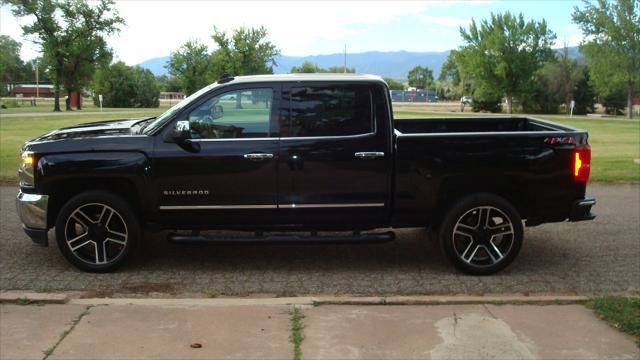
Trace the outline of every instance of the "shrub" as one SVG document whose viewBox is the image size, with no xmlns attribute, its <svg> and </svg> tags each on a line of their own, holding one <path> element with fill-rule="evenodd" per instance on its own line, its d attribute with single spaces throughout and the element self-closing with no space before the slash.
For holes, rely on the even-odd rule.
<svg viewBox="0 0 640 360">
<path fill-rule="evenodd" d="M 475 90 L 472 97 L 472 111 L 477 112 L 483 111 L 497 113 L 502 111 L 502 95 L 490 90 L 480 87 Z"/>
<path fill-rule="evenodd" d="M 118 62 L 97 71 L 94 80 L 94 104 L 99 105 L 98 95 L 103 94 L 103 106 L 119 108 L 124 107 L 159 107 L 159 91 L 156 78 L 149 70 L 138 67 L 132 67 L 128 66 L 122 62 Z"/>
</svg>

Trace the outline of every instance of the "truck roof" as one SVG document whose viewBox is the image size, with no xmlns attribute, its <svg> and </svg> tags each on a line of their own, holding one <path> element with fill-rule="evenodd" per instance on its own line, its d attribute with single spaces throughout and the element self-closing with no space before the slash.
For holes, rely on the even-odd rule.
<svg viewBox="0 0 640 360">
<path fill-rule="evenodd" d="M 298 73 L 296 74 L 285 74 L 263 75 L 237 76 L 232 78 L 234 79 L 225 83 L 230 84 L 248 83 L 261 82 L 293 82 L 316 81 L 334 81 L 367 82 L 376 81 L 385 82 L 380 76 L 364 74 L 342 73 Z"/>
</svg>

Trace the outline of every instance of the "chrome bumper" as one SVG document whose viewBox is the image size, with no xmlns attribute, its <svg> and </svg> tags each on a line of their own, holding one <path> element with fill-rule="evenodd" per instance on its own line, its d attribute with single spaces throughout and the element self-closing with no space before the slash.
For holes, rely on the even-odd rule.
<svg viewBox="0 0 640 360">
<path fill-rule="evenodd" d="M 48 245 L 47 233 L 48 231 L 47 216 L 47 211 L 49 196 L 45 195 L 24 193 L 20 191 L 17 196 L 16 203 L 17 211 L 25 233 L 31 238 L 33 242 L 39 245 L 46 246 Z"/>
</svg>

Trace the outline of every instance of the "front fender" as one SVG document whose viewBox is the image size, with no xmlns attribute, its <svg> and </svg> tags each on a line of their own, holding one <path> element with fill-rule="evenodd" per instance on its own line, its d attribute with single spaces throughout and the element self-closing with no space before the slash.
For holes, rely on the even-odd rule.
<svg viewBox="0 0 640 360">
<path fill-rule="evenodd" d="M 141 204 L 145 204 L 143 200 L 147 187 L 150 169 L 150 162 L 145 153 L 134 151 L 106 151 L 104 152 L 81 152 L 50 154 L 43 155 L 38 161 L 36 171 L 36 183 L 38 192 L 55 196 L 56 192 L 66 187 L 79 185 L 83 188 L 91 188 L 92 182 L 99 182 L 103 183 L 111 181 L 115 182 L 123 180 L 133 185 L 136 191 L 135 200 Z"/>
</svg>

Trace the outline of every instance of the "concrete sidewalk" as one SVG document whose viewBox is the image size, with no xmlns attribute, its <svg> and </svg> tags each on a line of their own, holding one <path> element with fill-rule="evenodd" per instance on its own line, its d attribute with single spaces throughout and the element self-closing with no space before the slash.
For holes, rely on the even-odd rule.
<svg viewBox="0 0 640 360">
<path fill-rule="evenodd" d="M 632 337 L 622 334 L 594 316 L 590 310 L 581 305 L 501 305 L 479 304 L 439 305 L 310 305 L 302 300 L 254 299 L 247 301 L 228 299 L 112 299 L 77 299 L 64 304 L 32 305 L 0 304 L 0 359 L 208 359 L 223 358 L 246 359 L 290 359 L 294 357 L 294 345 L 292 341 L 293 309 L 301 315 L 303 341 L 299 344 L 303 359 L 605 359 L 640 359 L 639 349 Z"/>
</svg>

